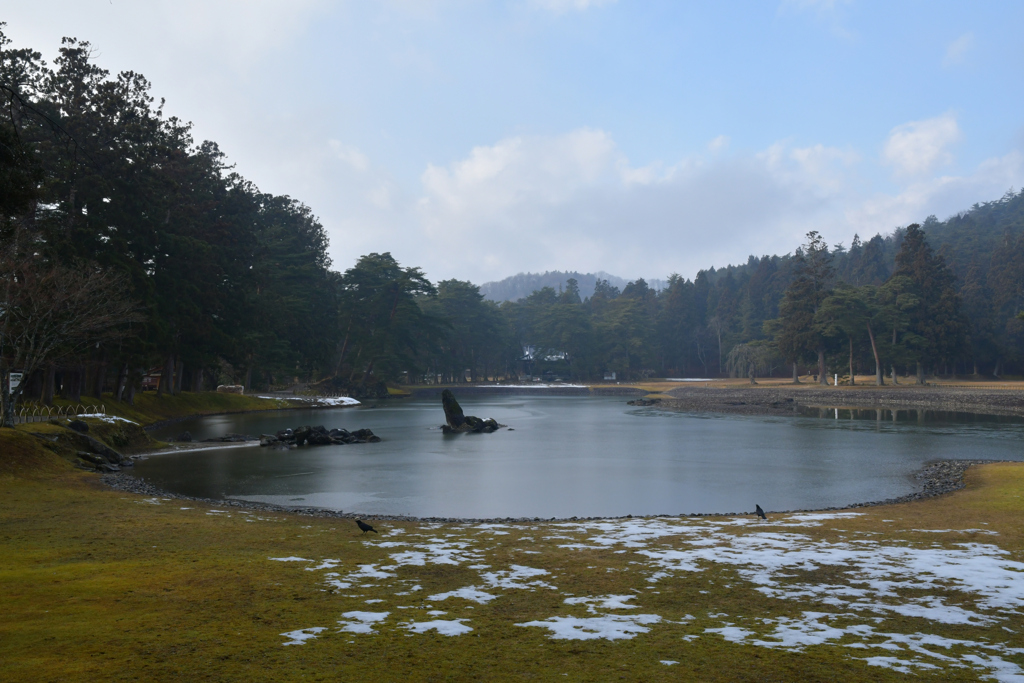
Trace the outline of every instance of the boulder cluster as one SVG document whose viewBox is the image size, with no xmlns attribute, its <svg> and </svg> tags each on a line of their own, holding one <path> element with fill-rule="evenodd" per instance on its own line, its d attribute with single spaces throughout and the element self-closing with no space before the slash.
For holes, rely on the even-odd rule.
<svg viewBox="0 0 1024 683">
<path fill-rule="evenodd" d="M 650 399 L 644 398 L 638 398 L 638 399 L 627 401 L 627 405 L 634 406 L 652 406 L 661 403 L 661 399 L 657 398 Z"/>
<path fill-rule="evenodd" d="M 121 468 L 133 465 L 132 459 L 125 456 L 96 439 L 83 434 L 78 442 L 89 450 L 77 450 L 75 464 L 80 468 L 107 473 L 118 472 Z M 76 427 L 75 431 L 82 432 Z"/>
<path fill-rule="evenodd" d="M 328 430 L 323 426 L 304 426 L 293 429 L 286 429 L 273 434 L 264 434 L 259 437 L 260 445 L 282 449 L 287 448 L 293 448 L 305 445 L 336 445 L 370 443 L 380 442 L 381 438 L 377 436 L 369 429 L 359 429 L 351 432 L 345 429 L 336 428 Z"/>
</svg>

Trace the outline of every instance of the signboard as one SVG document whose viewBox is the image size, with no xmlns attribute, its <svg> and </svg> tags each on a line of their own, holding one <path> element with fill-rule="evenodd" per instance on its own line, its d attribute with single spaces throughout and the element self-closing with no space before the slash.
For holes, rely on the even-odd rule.
<svg viewBox="0 0 1024 683">
<path fill-rule="evenodd" d="M 17 372 L 10 372 L 9 375 L 9 390 L 12 395 L 17 387 L 19 386 L 23 378 L 23 373 Z"/>
</svg>

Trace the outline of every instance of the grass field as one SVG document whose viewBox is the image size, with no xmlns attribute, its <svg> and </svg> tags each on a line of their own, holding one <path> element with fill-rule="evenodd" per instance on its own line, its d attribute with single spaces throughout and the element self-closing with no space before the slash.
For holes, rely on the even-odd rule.
<svg viewBox="0 0 1024 683">
<path fill-rule="evenodd" d="M 0 431 L 0 679 L 14 681 L 113 680 L 567 680 L 808 680 L 896 680 L 910 673 L 939 680 L 1016 679 L 1024 674 L 1024 466 L 999 463 L 969 470 L 967 489 L 942 499 L 833 515 L 772 515 L 767 523 L 745 518 L 661 518 L 502 525 L 376 522 L 379 533 L 362 535 L 351 521 L 266 513 L 113 492 L 60 457 L 59 447 L 29 433 L 35 426 Z"/>
</svg>

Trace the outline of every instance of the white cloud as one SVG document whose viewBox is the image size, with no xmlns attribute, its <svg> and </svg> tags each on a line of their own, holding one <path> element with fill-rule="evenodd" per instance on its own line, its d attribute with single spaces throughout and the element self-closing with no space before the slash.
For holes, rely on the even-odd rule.
<svg viewBox="0 0 1024 683">
<path fill-rule="evenodd" d="M 914 181 L 895 195 L 877 195 L 850 206 L 845 212 L 850 229 L 863 235 L 891 229 L 898 226 L 921 221 L 929 215 L 937 215 L 941 220 L 978 202 L 997 199 L 1012 188 L 1019 188 L 1024 182 L 1024 153 L 1013 151 L 1003 156 L 985 160 L 968 176 L 942 176 Z"/>
<path fill-rule="evenodd" d="M 720 135 L 712 139 L 708 144 L 708 149 L 713 152 L 724 150 L 730 145 L 730 137 L 725 135 Z"/>
<path fill-rule="evenodd" d="M 557 14 L 563 14 L 570 11 L 584 11 L 593 7 L 612 4 L 618 0 L 530 0 L 530 4 L 536 7 L 553 12 Z"/>
<path fill-rule="evenodd" d="M 692 276 L 698 268 L 745 260 L 748 253 L 771 253 L 790 250 L 808 229 L 818 226 L 843 184 L 839 179 L 857 159 L 851 152 L 821 146 L 797 148 L 781 143 L 758 155 L 724 157 L 719 155 L 689 157 L 674 165 L 632 166 L 605 131 L 581 129 L 559 136 L 516 137 L 473 149 L 467 157 L 443 167 L 430 165 L 422 177 L 424 195 L 416 206 L 422 241 L 419 262 L 434 264 L 431 273 L 442 268 L 480 282 L 527 270 L 563 269 L 604 270 L 628 276 L 662 277 L 675 270 Z"/>
<path fill-rule="evenodd" d="M 974 36 L 973 32 L 969 32 L 962 35 L 950 43 L 947 47 L 943 61 L 943 66 L 947 67 L 959 64 L 963 62 L 967 54 L 973 46 L 974 42 Z"/>
<path fill-rule="evenodd" d="M 907 176 L 914 176 L 927 173 L 942 165 L 949 165 L 952 161 L 952 156 L 946 149 L 961 138 L 960 131 L 955 117 L 950 113 L 935 118 L 903 124 L 893 129 L 883 148 L 883 158 L 886 163 L 894 167 L 898 175 Z"/>
<path fill-rule="evenodd" d="M 839 5 L 846 4 L 850 0 L 783 0 L 779 9 L 812 10 L 820 12 L 830 12 L 836 10 Z"/>
<path fill-rule="evenodd" d="M 360 172 L 366 171 L 369 165 L 367 157 L 359 150 L 352 146 L 346 145 L 336 140 L 330 140 L 329 144 L 337 158 L 345 162 L 353 169 Z"/>
</svg>

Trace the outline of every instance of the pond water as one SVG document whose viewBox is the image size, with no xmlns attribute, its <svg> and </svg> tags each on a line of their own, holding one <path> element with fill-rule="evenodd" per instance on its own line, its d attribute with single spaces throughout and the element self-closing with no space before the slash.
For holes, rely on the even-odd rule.
<svg viewBox="0 0 1024 683">
<path fill-rule="evenodd" d="M 152 456 L 136 463 L 135 474 L 164 489 L 192 496 L 243 499 L 289 506 L 320 507 L 370 514 L 457 517 L 572 517 L 750 511 L 757 503 L 768 510 L 830 507 L 901 496 L 921 489 L 911 476 L 927 461 L 959 458 L 1020 460 L 1024 423 L 1020 419 L 912 411 L 814 409 L 794 418 L 677 413 L 627 406 L 622 397 L 477 396 L 460 400 L 467 414 L 494 418 L 510 427 L 491 434 L 442 435 L 440 400 L 400 400 L 369 407 L 216 416 L 176 423 L 153 434 L 168 439 L 188 429 L 196 440 L 236 432 L 256 435 L 305 424 L 350 429 L 368 427 L 383 439 L 382 443 L 309 447 L 283 451 L 250 446 Z"/>
</svg>

